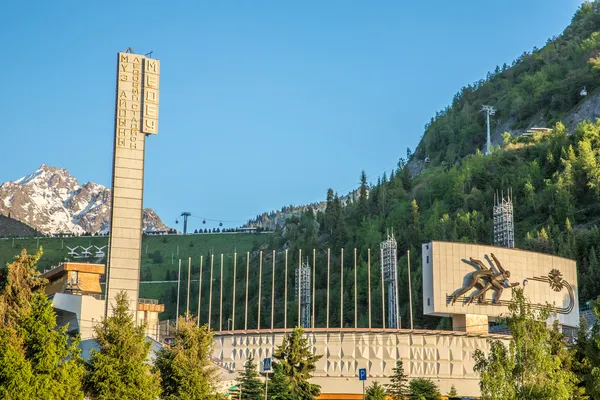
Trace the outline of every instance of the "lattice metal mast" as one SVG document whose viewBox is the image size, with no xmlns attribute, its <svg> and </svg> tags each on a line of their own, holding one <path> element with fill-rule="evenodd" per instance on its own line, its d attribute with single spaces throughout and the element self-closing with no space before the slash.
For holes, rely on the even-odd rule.
<svg viewBox="0 0 600 400">
<path fill-rule="evenodd" d="M 487 132 L 486 153 L 484 154 L 488 155 L 491 154 L 491 143 L 490 122 L 490 115 L 495 115 L 496 110 L 493 106 L 485 105 L 484 104 L 481 111 L 482 111 L 486 112 Z"/>
<path fill-rule="evenodd" d="M 513 210 L 512 191 L 510 188 L 505 199 L 503 191 L 499 196 L 497 192 L 494 197 L 493 217 L 494 225 L 494 245 L 509 248 L 514 248 L 514 221 Z"/>
<path fill-rule="evenodd" d="M 395 329 L 399 327 L 398 320 L 397 281 L 397 243 L 393 234 L 387 236 L 387 240 L 381 242 L 380 247 L 382 258 L 382 266 L 384 281 L 387 285 L 388 293 L 388 327 Z"/>
<path fill-rule="evenodd" d="M 298 301 L 298 297 L 300 297 L 301 323 L 302 327 L 306 328 L 310 328 L 311 324 L 311 271 L 307 258 L 306 262 L 302 262 L 302 267 L 296 269 L 295 278 L 295 285 L 296 301 Z M 297 287 L 300 283 L 300 289 Z"/>
</svg>

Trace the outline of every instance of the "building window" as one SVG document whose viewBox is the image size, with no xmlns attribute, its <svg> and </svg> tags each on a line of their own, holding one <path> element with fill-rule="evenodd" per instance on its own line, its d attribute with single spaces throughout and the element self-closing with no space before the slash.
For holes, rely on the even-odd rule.
<svg viewBox="0 0 600 400">
<path fill-rule="evenodd" d="M 427 306 L 430 306 L 430 298 L 428 298 L 427 301 Z"/>
<path fill-rule="evenodd" d="M 429 264 L 429 256 L 427 256 L 426 259 L 426 263 Z"/>
</svg>

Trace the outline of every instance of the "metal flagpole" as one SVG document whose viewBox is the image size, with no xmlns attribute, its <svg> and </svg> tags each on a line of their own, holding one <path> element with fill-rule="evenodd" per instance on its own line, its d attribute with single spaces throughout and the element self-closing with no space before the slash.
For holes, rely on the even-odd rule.
<svg viewBox="0 0 600 400">
<path fill-rule="evenodd" d="M 357 250 L 358 249 L 354 248 L 354 314 L 355 330 L 357 327 L 357 276 Z"/>
<path fill-rule="evenodd" d="M 201 298 L 202 278 L 202 277 L 203 255 L 202 257 L 201 255 L 200 260 L 199 283 L 198 296 L 198 316 L 197 325 L 199 328 L 200 324 L 201 306 Z"/>
<path fill-rule="evenodd" d="M 368 252 L 368 306 L 369 324 L 369 328 L 370 330 L 372 326 L 371 309 L 371 250 L 369 247 Z"/>
<path fill-rule="evenodd" d="M 409 294 L 409 298 L 410 324 L 410 328 L 412 331 L 413 327 L 413 317 L 412 294 L 411 285 L 410 264 L 410 250 L 407 251 L 408 263 L 408 276 Z"/>
<path fill-rule="evenodd" d="M 316 249 L 313 249 L 313 258 L 312 279 L 312 311 L 311 315 L 312 327 L 314 330 L 315 326 L 315 282 L 316 278 L 315 274 L 316 266 Z"/>
<path fill-rule="evenodd" d="M 301 279 L 302 255 L 302 251 L 303 250 L 299 249 L 299 262 L 297 274 L 298 290 L 298 327 L 302 327 L 301 320 L 301 283 L 302 285 Z"/>
<path fill-rule="evenodd" d="M 219 316 L 219 331 L 222 331 L 222 310 L 223 290 L 223 255 L 221 252 L 220 263 L 220 295 Z"/>
<path fill-rule="evenodd" d="M 186 315 L 186 320 L 187 320 L 189 313 L 190 294 L 191 278 L 191 257 L 189 257 L 188 260 L 188 276 L 187 295 Z"/>
<path fill-rule="evenodd" d="M 261 302 L 262 278 L 262 251 L 260 251 L 259 254 L 259 281 L 258 302 L 258 308 L 257 329 L 261 330 L 260 329 L 261 306 Z"/>
<path fill-rule="evenodd" d="M 248 314 L 248 294 L 249 274 L 249 263 L 250 261 L 249 256 L 249 252 L 247 252 L 247 256 L 246 275 L 246 282 L 245 303 L 245 319 L 244 330 L 247 330 Z"/>
<path fill-rule="evenodd" d="M 232 307 L 232 326 L 231 330 L 235 330 L 235 310 L 236 290 L 236 279 L 237 259 L 237 253 L 234 253 L 234 261 L 233 282 L 233 286 Z"/>
<path fill-rule="evenodd" d="M 288 282 L 288 251 L 286 248 L 285 253 L 285 270 L 284 291 L 284 332 L 287 328 L 287 300 L 288 296 L 287 292 Z"/>
<path fill-rule="evenodd" d="M 344 284 L 343 280 L 344 278 L 344 250 L 342 247 L 341 252 L 341 271 L 340 290 L 341 294 L 340 295 L 340 328 L 343 328 L 343 310 Z"/>
<path fill-rule="evenodd" d="M 383 249 L 381 249 L 380 252 L 380 262 L 381 280 L 381 284 L 382 306 L 382 326 L 384 330 L 386 325 L 385 322 L 385 287 L 384 283 L 383 264 Z"/>
<path fill-rule="evenodd" d="M 179 309 L 180 289 L 181 268 L 181 259 L 179 259 L 178 281 L 177 290 L 177 296 L 176 315 L 176 328 L 178 328 Z"/>
<path fill-rule="evenodd" d="M 327 311 L 326 320 L 326 327 L 328 330 L 329 326 L 329 319 L 330 299 L 330 248 L 328 248 L 327 251 L 327 303 L 326 307 Z"/>
<path fill-rule="evenodd" d="M 272 255 L 272 280 L 271 301 L 271 329 L 274 329 L 274 306 L 275 302 L 274 298 L 275 290 L 275 270 L 276 256 L 276 252 L 277 251 L 273 250 Z"/>
<path fill-rule="evenodd" d="M 211 254 L 210 271 L 209 293 L 209 307 L 208 320 L 208 324 L 209 330 L 211 327 L 212 307 L 212 296 L 213 276 L 214 255 L 215 254 Z"/>
<path fill-rule="evenodd" d="M 397 257 L 397 253 L 395 256 L 394 263 L 394 267 L 395 291 L 396 319 L 396 327 L 397 329 L 401 329 L 400 321 L 399 308 L 398 286 L 398 278 Z"/>
</svg>

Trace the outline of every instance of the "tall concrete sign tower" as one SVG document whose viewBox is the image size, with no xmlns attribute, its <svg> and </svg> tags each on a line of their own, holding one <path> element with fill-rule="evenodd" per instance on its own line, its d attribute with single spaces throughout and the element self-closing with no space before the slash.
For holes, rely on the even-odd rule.
<svg viewBox="0 0 600 400">
<path fill-rule="evenodd" d="M 118 53 L 117 70 L 115 128 L 112 177 L 112 204 L 106 286 L 106 315 L 111 315 L 116 295 L 124 290 L 129 295 L 130 307 L 137 323 L 141 252 L 144 173 L 145 140 L 147 135 L 158 134 L 159 81 L 160 65 L 158 60 L 135 54 L 129 50 Z"/>
</svg>

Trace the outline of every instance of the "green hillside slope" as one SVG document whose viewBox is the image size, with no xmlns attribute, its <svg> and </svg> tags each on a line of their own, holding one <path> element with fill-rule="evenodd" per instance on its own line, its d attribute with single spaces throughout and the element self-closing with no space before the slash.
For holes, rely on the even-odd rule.
<svg viewBox="0 0 600 400">
<path fill-rule="evenodd" d="M 582 5 L 562 34 L 549 40 L 543 48 L 523 53 L 510 67 L 505 64 L 488 74 L 487 78 L 462 88 L 455 96 L 450 106 L 440 112 L 428 123 L 422 140 L 415 153 L 418 159 L 430 158 L 433 163 L 438 164 L 442 162 L 453 163 L 460 158 L 472 154 L 478 149 L 483 149 L 485 142 L 485 115 L 479 112 L 483 104 L 496 107 L 495 123 L 516 128 L 522 128 L 535 121 L 552 126 L 558 121 L 581 100 L 580 91 L 585 87 L 591 95 L 600 85 L 600 75 L 596 70 L 600 48 L 600 12 L 600 2 L 594 1 Z"/>
<path fill-rule="evenodd" d="M 211 251 L 218 255 L 224 253 L 224 260 L 231 260 L 235 251 L 245 256 L 246 252 L 254 250 L 265 244 L 270 234 L 213 234 L 191 235 L 144 236 L 142 246 L 142 262 L 141 277 L 142 281 L 177 280 L 178 258 L 182 259 L 182 270 L 183 280 L 187 279 L 188 257 L 193 259 L 193 270 L 192 279 L 197 281 L 198 277 L 200 255 L 209 260 Z M 29 252 L 35 252 L 39 247 L 43 247 L 43 254 L 38 265 L 40 270 L 47 269 L 70 257 L 68 247 L 83 246 L 107 246 L 108 237 L 90 237 L 48 238 L 42 237 L 26 239 L 0 239 L 0 263 L 4 265 L 12 260 L 15 255 L 25 249 Z M 144 298 L 160 299 L 166 306 L 166 311 L 160 319 L 172 318 L 175 314 L 176 283 L 142 283 L 140 289 L 140 296 Z M 195 290 L 197 294 L 197 283 L 194 283 Z M 205 265 L 205 272 L 209 271 Z"/>
</svg>

